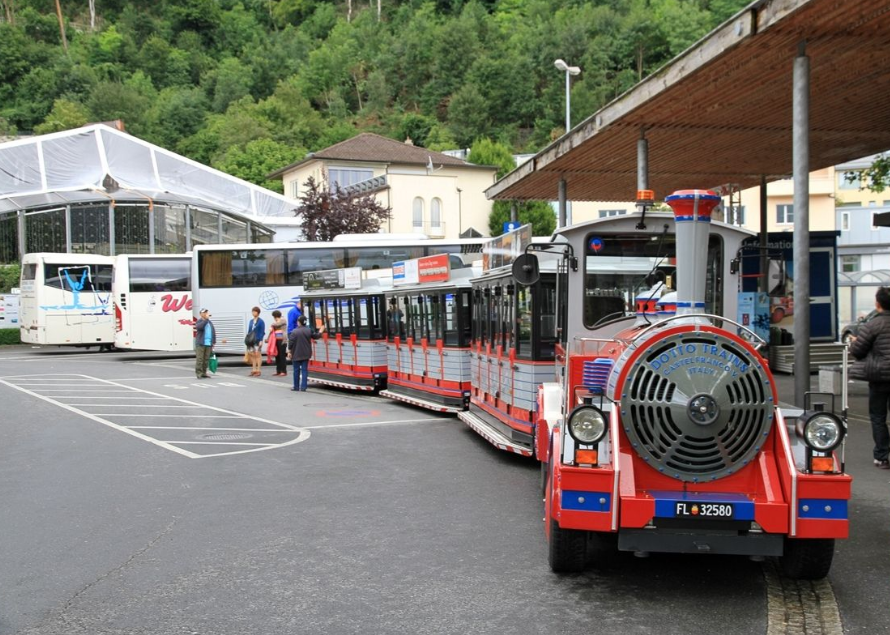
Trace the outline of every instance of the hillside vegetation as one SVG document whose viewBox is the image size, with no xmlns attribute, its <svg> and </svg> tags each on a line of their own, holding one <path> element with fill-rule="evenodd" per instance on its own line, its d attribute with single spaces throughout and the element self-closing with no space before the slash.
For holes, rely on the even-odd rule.
<svg viewBox="0 0 890 635">
<path fill-rule="evenodd" d="M 199 0 L 59 0 L 63 29 L 53 0 L 0 0 L 0 135 L 28 131 L 47 133 L 98 121 L 121 119 L 132 134 L 233 174 L 280 191 L 280 182 L 266 182 L 265 174 L 307 154 L 367 130 L 434 149 L 469 147 L 475 139 L 490 138 L 514 151 L 535 151 L 563 132 L 565 76 L 552 65 L 558 57 L 583 68 L 572 87 L 573 122 L 579 121 L 635 84 L 748 3 L 744 0 L 557 0 L 439 1 Z"/>
</svg>

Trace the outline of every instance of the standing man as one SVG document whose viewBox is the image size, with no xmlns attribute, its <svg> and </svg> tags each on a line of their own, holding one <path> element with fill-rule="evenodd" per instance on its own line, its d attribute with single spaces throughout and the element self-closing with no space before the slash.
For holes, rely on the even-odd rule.
<svg viewBox="0 0 890 635">
<path fill-rule="evenodd" d="M 301 302 L 299 298 L 296 298 L 294 306 L 289 311 L 287 317 L 287 331 L 288 335 L 297 328 L 298 322 L 298 318 L 302 315 Z"/>
<path fill-rule="evenodd" d="M 306 316 L 300 315 L 297 321 L 299 325 L 288 335 L 288 358 L 292 359 L 293 365 L 293 386 L 292 391 L 306 391 L 308 384 L 308 362 L 312 355 L 312 339 L 319 339 L 325 329 L 324 325 L 320 331 L 314 333 L 307 325 Z"/>
<path fill-rule="evenodd" d="M 860 370 L 859 376 L 863 376 L 869 382 L 869 417 L 871 422 L 875 446 L 873 451 L 874 465 L 880 469 L 890 469 L 890 433 L 887 426 L 887 416 L 890 405 L 890 290 L 881 286 L 876 293 L 875 300 L 876 315 L 860 327 L 858 335 L 851 340 L 850 353 L 858 360 L 863 360 L 855 364 Z"/>
<path fill-rule="evenodd" d="M 197 378 L 209 378 L 208 369 L 209 360 L 212 353 L 212 349 L 216 342 L 216 335 L 215 330 L 210 319 L 211 316 L 207 308 L 202 308 L 199 314 L 199 318 L 195 325 L 195 349 L 196 355 L 195 370 Z"/>
</svg>

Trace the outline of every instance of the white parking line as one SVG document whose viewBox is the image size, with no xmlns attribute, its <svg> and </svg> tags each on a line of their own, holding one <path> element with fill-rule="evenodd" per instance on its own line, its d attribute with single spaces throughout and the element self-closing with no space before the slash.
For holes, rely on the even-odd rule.
<svg viewBox="0 0 890 635">
<path fill-rule="evenodd" d="M 198 418 L 227 418 L 232 419 L 237 418 L 252 419 L 253 417 L 238 414 L 234 415 L 185 415 L 173 413 L 144 414 L 124 413 L 102 413 L 103 416 L 139 417 L 177 417 L 175 418 L 188 417 L 189 419 Z"/>
<path fill-rule="evenodd" d="M 45 395 L 44 392 L 65 392 L 39 389 L 32 390 L 24 385 L 19 385 L 17 381 L 35 379 L 34 375 L 1 377 L 0 383 L 84 417 L 189 458 L 207 458 L 256 452 L 290 445 L 304 441 L 309 438 L 311 433 L 305 429 L 292 425 L 190 401 L 124 385 L 111 381 L 83 375 L 68 375 L 67 379 L 82 379 L 110 387 L 123 389 L 123 393 L 140 393 L 138 397 L 129 397 L 129 399 L 163 399 L 222 414 L 206 415 L 140 415 L 107 413 L 95 414 L 76 407 L 86 405 L 81 403 L 74 405 L 65 403 L 59 399 L 70 399 L 76 396 Z M 173 416 L 195 418 L 216 418 L 241 419 L 269 424 L 276 427 L 275 431 L 295 433 L 296 437 L 286 442 L 273 444 L 253 444 L 246 449 L 210 454 L 198 454 L 177 446 L 194 443 L 177 441 L 171 442 L 163 441 L 137 431 L 129 426 L 121 425 L 106 418 L 120 416 Z M 206 441 L 199 445 L 233 445 L 229 442 Z M 102 397 L 87 395 L 87 399 L 97 399 Z M 109 399 L 128 399 L 116 396 Z M 114 389 L 107 392 L 119 392 Z"/>
</svg>

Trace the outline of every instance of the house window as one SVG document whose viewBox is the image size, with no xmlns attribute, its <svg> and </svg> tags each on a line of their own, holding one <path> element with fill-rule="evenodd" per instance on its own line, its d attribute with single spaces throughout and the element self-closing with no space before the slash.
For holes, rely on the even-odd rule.
<svg viewBox="0 0 890 635">
<path fill-rule="evenodd" d="M 328 177 L 331 191 L 333 191 L 338 187 L 342 189 L 363 181 L 373 178 L 373 170 L 369 169 L 341 168 L 328 168 Z"/>
<path fill-rule="evenodd" d="M 876 224 L 877 219 L 877 215 L 881 212 L 877 212 L 873 211 L 872 213 L 871 211 L 871 222 L 872 228 L 873 230 L 877 230 L 881 228 L 880 226 Z"/>
<path fill-rule="evenodd" d="M 431 202 L 431 208 L 430 221 L 431 231 L 437 235 L 441 235 L 442 231 L 442 201 L 438 198 L 433 198 Z"/>
<path fill-rule="evenodd" d="M 860 256 L 856 255 L 846 255 L 841 257 L 841 262 L 842 272 L 847 273 L 851 273 L 860 271 L 861 265 L 860 260 Z"/>
<path fill-rule="evenodd" d="M 745 206 L 724 206 L 725 214 L 725 223 L 738 226 L 743 226 L 745 223 Z"/>
<path fill-rule="evenodd" d="M 422 230 L 424 225 L 423 219 L 424 217 L 424 202 L 422 198 L 416 197 L 413 202 L 413 228 L 415 231 Z"/>
<path fill-rule="evenodd" d="M 792 224 L 794 219 L 793 208 L 793 204 L 776 205 L 777 215 L 776 220 L 777 224 Z"/>
<path fill-rule="evenodd" d="M 841 212 L 840 223 L 841 227 L 841 231 L 850 231 L 850 212 Z"/>
<path fill-rule="evenodd" d="M 299 198 L 299 181 L 296 179 L 290 182 L 290 196 L 295 199 Z"/>
<path fill-rule="evenodd" d="M 623 209 L 612 209 L 608 210 L 599 210 L 599 218 L 614 217 L 612 216 L 626 215 L 627 211 Z"/>
</svg>

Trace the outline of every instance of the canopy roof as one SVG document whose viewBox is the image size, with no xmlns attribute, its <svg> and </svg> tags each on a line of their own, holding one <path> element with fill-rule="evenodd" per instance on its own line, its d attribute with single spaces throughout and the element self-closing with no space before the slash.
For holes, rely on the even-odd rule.
<svg viewBox="0 0 890 635">
<path fill-rule="evenodd" d="M 260 223 L 273 222 L 275 217 L 293 217 L 296 204 L 279 194 L 221 172 L 102 124 L 96 124 L 77 129 L 0 144 L 0 211 L 106 200 L 122 201 L 157 200 L 201 206 L 245 216 Z"/>
<path fill-rule="evenodd" d="M 803 41 L 810 60 L 810 166 L 813 171 L 890 149 L 890 110 L 885 102 L 890 75 L 890 0 L 757 0 L 656 73 L 590 117 L 485 191 L 490 198 L 556 200 L 559 179 L 566 179 L 568 200 L 626 201 L 636 199 L 637 142 L 643 131 L 649 143 L 649 186 L 659 200 L 677 189 L 715 187 L 735 183 L 742 189 L 759 184 L 763 175 L 769 182 L 792 174 L 792 76 L 794 60 Z"/>
</svg>

